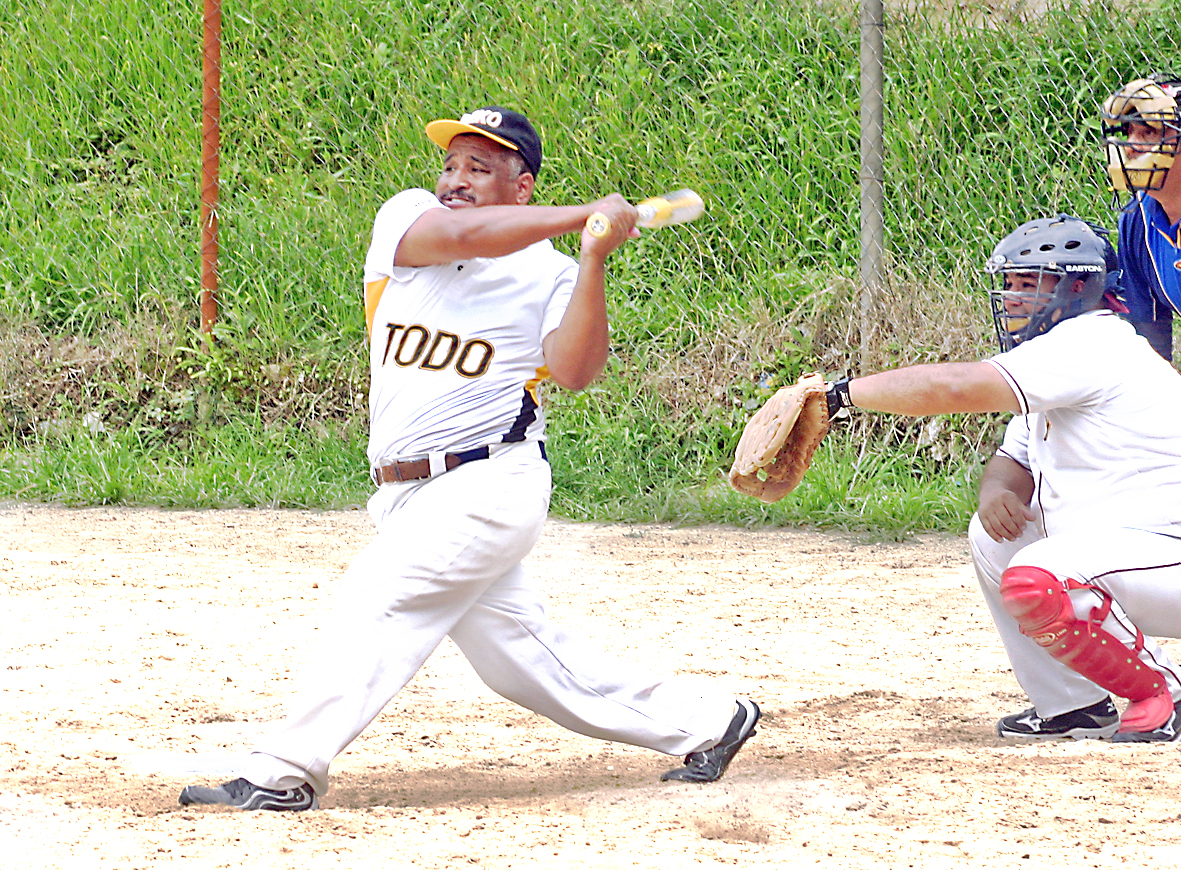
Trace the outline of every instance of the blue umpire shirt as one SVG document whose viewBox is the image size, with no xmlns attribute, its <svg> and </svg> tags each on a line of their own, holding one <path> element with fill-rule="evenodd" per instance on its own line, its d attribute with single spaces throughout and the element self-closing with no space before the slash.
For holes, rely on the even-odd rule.
<svg viewBox="0 0 1181 870">
<path fill-rule="evenodd" d="M 1174 311 L 1181 312 L 1181 222 L 1170 225 L 1163 208 L 1154 198 L 1138 191 L 1121 213 L 1118 220 L 1118 258 L 1122 271 L 1121 282 L 1126 304 L 1129 310 L 1127 317 L 1163 357 L 1172 360 L 1172 319 Z"/>
</svg>

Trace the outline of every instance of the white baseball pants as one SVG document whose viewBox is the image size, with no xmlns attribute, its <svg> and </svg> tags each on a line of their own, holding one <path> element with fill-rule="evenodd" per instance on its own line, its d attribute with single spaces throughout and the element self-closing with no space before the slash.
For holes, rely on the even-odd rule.
<svg viewBox="0 0 1181 870">
<path fill-rule="evenodd" d="M 587 649 L 547 621 L 541 597 L 527 580 L 521 562 L 539 538 L 547 514 L 551 484 L 550 467 L 530 441 L 427 480 L 384 485 L 369 503 L 379 533 L 358 556 L 342 579 L 330 617 L 280 728 L 256 747 L 244 776 L 258 786 L 282 789 L 306 780 L 321 795 L 327 791 L 329 764 L 368 725 L 413 676 L 444 637 L 450 635 L 484 681 L 499 694 L 576 732 L 681 756 L 717 744 L 733 716 L 736 697 L 691 677 L 656 678 Z"/>
<path fill-rule="evenodd" d="M 989 537 L 977 517 L 973 515 L 968 535 L 977 576 L 1016 678 L 1041 717 L 1048 718 L 1095 704 L 1109 695 L 1107 691 L 1050 656 L 1046 650 L 1021 633 L 1015 619 L 1003 609 L 1000 593 L 1001 574 L 1011 565 L 1029 565 L 1099 588 L 1113 599 L 1112 609 L 1101 626 L 1131 648 L 1138 628 L 1146 637 L 1139 659 L 1165 676 L 1174 701 L 1181 700 L 1181 681 L 1178 670 L 1154 637 L 1181 637 L 1181 540 L 1141 530 L 1117 528 L 1044 537 L 1032 522 L 1019 540 L 996 542 Z M 1076 614 L 1084 619 L 1102 600 L 1094 590 L 1081 589 L 1068 592 Z"/>
</svg>

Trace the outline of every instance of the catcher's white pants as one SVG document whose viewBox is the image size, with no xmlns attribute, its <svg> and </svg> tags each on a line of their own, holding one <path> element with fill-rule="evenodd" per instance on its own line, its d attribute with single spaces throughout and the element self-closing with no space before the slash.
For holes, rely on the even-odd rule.
<svg viewBox="0 0 1181 870">
<path fill-rule="evenodd" d="M 1137 629 L 1145 635 L 1140 661 L 1164 675 L 1175 702 L 1181 699 L 1179 671 L 1153 637 L 1181 637 L 1181 540 L 1140 530 L 1117 528 L 1044 537 L 1033 522 L 1016 541 L 995 541 L 987 535 L 977 516 L 973 516 L 968 535 L 978 579 L 1016 678 L 1041 717 L 1047 718 L 1094 704 L 1109 695 L 1107 691 L 1050 656 L 1047 651 L 1022 634 L 1014 618 L 1003 609 L 1000 593 L 1001 574 L 1013 564 L 1039 567 L 1061 578 L 1069 578 L 1099 588 L 1113 599 L 1112 609 L 1101 626 L 1130 647 L 1134 644 Z M 1102 601 L 1098 592 L 1082 589 L 1068 592 L 1076 614 L 1083 619 Z"/>
<path fill-rule="evenodd" d="M 307 780 L 319 795 L 327 792 L 329 763 L 368 725 L 411 678 L 445 636 L 450 635 L 484 681 L 501 695 L 579 733 L 681 756 L 717 744 L 733 716 L 736 696 L 691 677 L 657 678 L 587 649 L 547 621 L 542 602 L 520 564 L 540 535 L 548 509 L 552 477 L 536 443 L 525 443 L 428 480 L 386 485 L 369 501 L 378 532 L 374 540 L 358 555 L 341 582 L 335 605 L 280 729 L 258 744 L 243 775 L 258 786 L 281 789 Z"/>
</svg>

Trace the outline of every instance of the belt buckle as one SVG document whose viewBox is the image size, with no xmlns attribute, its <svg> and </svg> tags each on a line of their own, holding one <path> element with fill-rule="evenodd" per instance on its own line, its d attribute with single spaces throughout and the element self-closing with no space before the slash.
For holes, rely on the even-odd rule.
<svg viewBox="0 0 1181 870">
<path fill-rule="evenodd" d="M 379 488 L 386 482 L 401 482 L 405 479 L 402 472 L 400 462 L 394 461 L 392 462 L 387 462 L 371 468 L 371 478 L 375 485 Z"/>
</svg>

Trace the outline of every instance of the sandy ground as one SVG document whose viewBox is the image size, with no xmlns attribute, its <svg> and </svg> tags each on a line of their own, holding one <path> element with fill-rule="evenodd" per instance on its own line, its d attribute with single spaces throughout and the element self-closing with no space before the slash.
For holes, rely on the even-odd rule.
<svg viewBox="0 0 1181 870">
<path fill-rule="evenodd" d="M 1100 742 L 1012 745 L 993 736 L 995 717 L 1025 707 L 979 596 L 963 537 L 936 535 L 894 544 L 811 532 L 550 523 L 529 567 L 547 579 L 553 617 L 618 655 L 656 670 L 703 674 L 757 700 L 765 710 L 761 726 L 720 783 L 702 786 L 657 781 L 674 760 L 649 751 L 598 742 L 565 731 L 493 695 L 448 641 L 333 768 L 333 786 L 318 813 L 282 814 L 183 809 L 175 800 L 183 784 L 227 779 L 257 736 L 277 719 L 327 596 L 371 531 L 365 512 L 74 510 L 35 505 L 0 505 L 0 593 L 3 603 L 0 732 L 0 853 L 12 867 L 473 867 L 681 868 L 686 866 L 955 867 L 1167 867 L 1181 862 L 1178 748 L 1174 746 L 1120 746 Z"/>
</svg>

